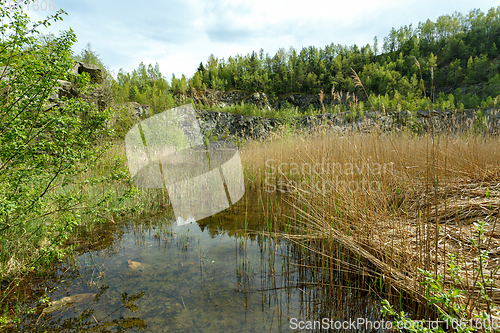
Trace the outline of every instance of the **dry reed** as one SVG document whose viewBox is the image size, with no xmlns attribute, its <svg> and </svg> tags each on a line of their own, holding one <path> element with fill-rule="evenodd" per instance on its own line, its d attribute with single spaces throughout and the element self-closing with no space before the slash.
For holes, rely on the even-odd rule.
<svg viewBox="0 0 500 333">
<path fill-rule="evenodd" d="M 452 283 L 447 268 L 449 254 L 455 255 L 463 270 L 461 288 L 468 292 L 468 314 L 478 307 L 476 293 L 478 247 L 473 246 L 472 239 L 479 239 L 473 223 L 483 219 L 489 223 L 485 233 L 487 241 L 479 243 L 479 249 L 488 251 L 490 255 L 484 270 L 485 276 L 492 278 L 494 286 L 487 291 L 494 300 L 500 301 L 500 282 L 497 275 L 500 265 L 500 234 L 497 220 L 500 207 L 500 141 L 498 137 L 455 133 L 415 135 L 404 133 L 397 134 L 363 133 L 338 134 L 321 132 L 310 135 L 299 135 L 289 139 L 275 138 L 266 142 L 247 143 L 241 154 L 249 186 L 270 192 L 280 192 L 282 198 L 296 207 L 295 213 L 287 216 L 275 216 L 276 221 L 286 225 L 287 231 L 277 230 L 278 234 L 322 254 L 323 265 L 375 279 L 383 279 L 388 288 L 414 295 L 416 301 L 425 302 L 425 291 L 419 283 L 422 277 L 418 268 L 443 275 L 445 284 Z M 339 254 L 340 247 L 351 259 Z"/>
</svg>

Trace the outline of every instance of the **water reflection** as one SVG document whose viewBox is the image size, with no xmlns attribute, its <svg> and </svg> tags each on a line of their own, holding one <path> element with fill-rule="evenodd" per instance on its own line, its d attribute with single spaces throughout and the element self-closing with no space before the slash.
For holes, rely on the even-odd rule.
<svg viewBox="0 0 500 333">
<path fill-rule="evenodd" d="M 251 197 L 246 201 L 212 217 L 189 225 L 178 226 L 172 218 L 162 217 L 106 228 L 100 246 L 82 247 L 86 252 L 79 256 L 76 262 L 59 269 L 52 278 L 46 279 L 32 288 L 47 289 L 51 302 L 39 306 L 37 312 L 25 318 L 19 330 L 33 332 L 78 332 L 82 331 L 117 332 L 129 331 L 166 332 L 290 332 L 292 318 L 299 320 L 319 320 L 326 318 L 337 320 L 348 320 L 352 318 L 380 319 L 378 300 L 357 289 L 349 288 L 345 281 L 323 281 L 324 273 L 305 267 L 316 260 L 314 254 L 292 244 L 256 233 L 246 237 L 246 230 L 261 230 L 267 220 Z"/>
</svg>

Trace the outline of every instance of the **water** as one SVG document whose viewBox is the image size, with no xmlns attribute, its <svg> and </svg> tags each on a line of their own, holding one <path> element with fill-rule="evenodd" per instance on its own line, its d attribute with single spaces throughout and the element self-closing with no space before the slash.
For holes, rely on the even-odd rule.
<svg viewBox="0 0 500 333">
<path fill-rule="evenodd" d="M 33 295 L 39 295 L 41 290 L 47 290 L 50 300 L 44 305 L 38 304 L 37 311 L 25 317 L 20 329 L 24 331 L 73 332 L 87 331 L 94 332 L 290 332 L 300 321 L 330 319 L 342 321 L 359 318 L 379 320 L 379 300 L 357 289 L 321 284 L 313 270 L 301 268 L 299 263 L 304 263 L 312 256 L 295 245 L 257 234 L 247 235 L 246 230 L 262 230 L 263 219 L 256 205 L 241 204 L 213 217 L 189 225 L 177 226 L 173 219 L 163 216 L 140 221 L 106 226 L 100 233 L 92 236 L 102 239 L 93 246 L 80 245 L 83 252 L 74 263 L 63 265 L 49 277 L 32 284 Z"/>
</svg>

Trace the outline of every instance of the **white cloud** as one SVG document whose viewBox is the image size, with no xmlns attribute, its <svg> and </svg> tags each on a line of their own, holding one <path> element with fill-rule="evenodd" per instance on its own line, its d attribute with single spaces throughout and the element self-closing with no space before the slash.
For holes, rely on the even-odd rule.
<svg viewBox="0 0 500 333">
<path fill-rule="evenodd" d="M 498 4 L 489 0 L 476 0 L 472 6 L 469 2 L 419 0 L 400 1 L 392 0 L 369 1 L 365 0 L 337 1 L 325 0 L 253 0 L 177 0 L 140 2 L 127 0 L 119 1 L 88 0 L 84 2 L 76 2 L 69 0 L 60 0 L 55 3 L 69 13 L 64 22 L 56 22 L 50 30 L 54 32 L 72 27 L 80 40 L 73 49 L 78 52 L 89 42 L 105 63 L 116 72 L 120 67 L 128 71 L 136 68 L 141 61 L 147 64 L 159 62 L 162 73 L 169 79 L 172 73 L 192 75 L 201 61 L 205 62 L 211 53 L 221 58 L 258 51 L 262 48 L 272 56 L 280 47 L 288 50 L 290 46 L 298 49 L 312 45 L 320 47 L 333 43 L 347 45 L 372 43 L 374 35 L 379 36 L 379 46 L 391 28 L 413 23 L 414 28 L 418 23 L 428 18 L 435 20 L 439 15 L 448 14 L 458 11 L 465 13 L 477 6 L 484 12 Z M 44 16 L 36 13 L 38 20 Z"/>
</svg>

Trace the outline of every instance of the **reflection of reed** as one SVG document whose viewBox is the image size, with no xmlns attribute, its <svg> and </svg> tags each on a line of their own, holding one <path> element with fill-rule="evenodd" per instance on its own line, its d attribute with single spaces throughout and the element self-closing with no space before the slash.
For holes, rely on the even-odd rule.
<svg viewBox="0 0 500 333">
<path fill-rule="evenodd" d="M 275 323 L 287 324 L 289 319 L 298 312 L 303 320 L 318 320 L 318 318 L 367 318 L 373 321 L 381 319 L 377 299 L 371 296 L 360 270 L 349 272 L 335 265 L 333 260 L 329 265 L 320 264 L 324 262 L 322 254 L 318 252 L 315 246 L 307 247 L 279 236 L 280 230 L 285 231 L 287 226 L 281 223 L 273 223 L 285 216 L 294 216 L 295 208 L 277 195 L 265 195 L 257 191 L 247 191 L 243 201 L 229 212 L 223 212 L 218 216 L 198 222 L 208 227 L 220 230 L 222 226 L 227 225 L 227 232 L 239 235 L 236 241 L 235 250 L 236 262 L 235 273 L 237 280 L 236 292 L 247 294 L 260 293 L 264 311 L 271 311 L 273 305 L 279 311 L 273 310 Z M 250 244 L 257 242 L 259 249 L 259 263 L 256 265 L 249 255 Z M 338 252 L 339 256 L 349 265 L 356 266 L 356 260 L 345 257 L 343 249 L 335 249 L 326 245 L 333 253 Z M 298 297 L 298 305 L 292 301 Z M 324 242 L 320 240 L 317 246 Z M 269 227 L 273 232 L 269 233 Z"/>
</svg>

